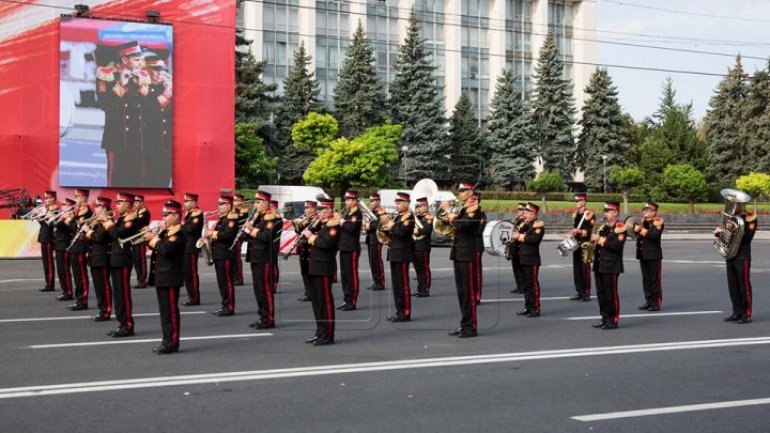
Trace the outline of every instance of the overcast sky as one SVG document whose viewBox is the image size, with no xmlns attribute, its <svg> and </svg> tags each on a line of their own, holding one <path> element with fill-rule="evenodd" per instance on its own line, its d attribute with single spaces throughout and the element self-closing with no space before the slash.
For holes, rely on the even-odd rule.
<svg viewBox="0 0 770 433">
<path fill-rule="evenodd" d="M 735 64 L 735 54 L 742 53 L 744 70 L 750 73 L 765 67 L 770 56 L 770 0 L 597 0 L 597 40 L 608 41 L 730 54 L 729 57 L 599 43 L 597 47 L 599 63 L 638 66 L 664 69 L 724 74 Z M 695 119 L 700 121 L 707 112 L 709 100 L 721 78 L 714 76 L 608 68 L 618 90 L 621 106 L 637 120 L 643 119 L 656 110 L 660 97 L 662 84 L 666 76 L 672 77 L 680 102 L 692 102 Z M 635 7 L 631 4 L 704 15 L 716 15 L 738 19 L 716 18 Z M 607 31 L 633 33 L 633 35 L 607 33 Z M 645 37 L 636 34 L 657 35 L 662 37 Z M 685 41 L 671 37 L 694 39 Z"/>
</svg>

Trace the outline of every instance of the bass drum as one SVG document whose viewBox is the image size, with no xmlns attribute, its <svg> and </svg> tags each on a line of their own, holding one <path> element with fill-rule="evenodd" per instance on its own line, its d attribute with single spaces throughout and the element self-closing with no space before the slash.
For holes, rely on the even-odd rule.
<svg viewBox="0 0 770 433">
<path fill-rule="evenodd" d="M 510 239 L 514 230 L 514 224 L 506 220 L 494 220 L 488 222 L 483 232 L 483 242 L 486 253 L 496 256 L 505 256 L 505 251 L 506 245 Z"/>
</svg>

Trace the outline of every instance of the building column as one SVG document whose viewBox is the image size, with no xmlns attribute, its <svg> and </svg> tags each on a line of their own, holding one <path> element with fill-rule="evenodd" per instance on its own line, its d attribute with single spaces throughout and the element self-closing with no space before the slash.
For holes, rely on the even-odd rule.
<svg viewBox="0 0 770 433">
<path fill-rule="evenodd" d="M 506 45 L 506 25 L 505 21 L 506 13 L 506 0 L 492 0 L 489 12 L 490 19 L 489 40 L 489 78 L 490 82 L 489 99 L 490 103 L 496 87 L 497 80 L 505 67 Z"/>
<path fill-rule="evenodd" d="M 445 44 L 445 72 L 446 82 L 444 91 L 445 97 L 445 112 L 447 116 L 451 115 L 452 110 L 461 97 L 462 77 L 462 57 L 461 53 L 462 47 L 462 30 L 461 21 L 462 7 L 461 0 L 447 0 L 445 4 L 445 24 L 444 28 Z"/>
</svg>

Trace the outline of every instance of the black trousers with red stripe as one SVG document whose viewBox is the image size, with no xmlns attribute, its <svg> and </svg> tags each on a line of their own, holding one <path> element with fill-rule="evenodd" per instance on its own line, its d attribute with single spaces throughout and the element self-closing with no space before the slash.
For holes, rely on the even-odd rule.
<svg viewBox="0 0 770 433">
<path fill-rule="evenodd" d="M 595 278 L 596 280 L 596 292 L 602 321 L 616 325 L 618 324 L 619 316 L 618 279 L 620 274 L 614 273 L 602 273 L 596 272 Z"/>
<path fill-rule="evenodd" d="M 536 266 L 522 266 L 522 275 L 524 282 L 524 287 L 525 309 L 534 313 L 541 313 L 540 298 L 539 269 L 540 266 L 534 265 Z"/>
<path fill-rule="evenodd" d="M 476 251 L 475 255 L 474 270 L 474 290 L 476 303 L 479 304 L 481 300 L 482 295 L 483 279 L 482 275 L 483 275 L 482 259 L 483 251 Z"/>
<path fill-rule="evenodd" d="M 147 259 L 146 257 L 147 247 L 145 243 L 140 244 L 132 246 L 132 258 L 135 269 L 137 276 L 137 283 L 140 285 L 146 285 L 148 277 Z"/>
<path fill-rule="evenodd" d="M 63 250 L 55 251 L 56 266 L 60 287 L 61 285 L 62 294 L 69 296 L 73 296 L 72 279 L 70 264 L 70 252 Z"/>
<path fill-rule="evenodd" d="M 233 249 L 234 249 L 235 253 L 235 258 L 233 261 L 232 273 L 232 277 L 234 284 L 242 285 L 244 280 L 243 273 L 243 264 L 242 253 L 241 255 L 243 241 L 238 241 Z"/>
<path fill-rule="evenodd" d="M 327 276 L 309 275 L 310 287 L 309 297 L 310 297 L 317 328 L 315 336 L 328 341 L 333 341 L 335 334 L 335 311 L 333 295 L 331 290 L 332 276 Z"/>
<path fill-rule="evenodd" d="M 215 268 L 218 286 L 222 302 L 222 309 L 233 314 L 235 301 L 234 296 L 234 283 L 232 277 L 233 260 L 229 259 L 225 260 L 217 259 L 214 264 Z"/>
<path fill-rule="evenodd" d="M 359 286 L 360 284 L 358 272 L 358 264 L 360 255 L 360 251 L 344 252 L 339 252 L 340 260 L 341 284 L 345 302 L 355 307 L 356 306 L 359 293 Z"/>
<path fill-rule="evenodd" d="M 88 305 L 89 289 L 89 281 L 86 254 L 85 252 L 70 252 L 70 263 L 73 274 L 75 290 L 75 304 L 86 306 Z"/>
<path fill-rule="evenodd" d="M 310 279 L 309 272 L 309 261 L 310 263 L 309 252 L 303 248 L 299 255 L 299 260 L 300 268 L 303 284 L 305 291 L 304 295 L 310 298 L 310 294 L 312 287 L 312 283 Z"/>
<path fill-rule="evenodd" d="M 92 266 L 91 271 L 95 295 L 96 295 L 97 305 L 99 312 L 99 317 L 108 318 L 111 316 L 112 308 L 112 292 L 110 280 L 110 268 L 103 266 Z"/>
<path fill-rule="evenodd" d="M 186 253 L 183 265 L 183 269 L 185 286 L 189 300 L 195 303 L 200 303 L 200 285 L 198 269 L 198 262 L 199 254 L 197 253 Z"/>
<path fill-rule="evenodd" d="M 752 287 L 750 277 L 750 269 L 751 261 L 742 259 L 726 260 L 728 287 L 733 310 L 733 314 L 746 318 L 751 318 L 752 314 Z"/>
<path fill-rule="evenodd" d="M 132 300 L 130 288 L 130 283 L 131 267 L 111 267 L 111 274 L 115 315 L 121 327 L 129 331 L 134 329 L 134 323 L 132 315 Z"/>
<path fill-rule="evenodd" d="M 591 263 L 583 263 L 582 253 L 582 249 L 580 248 L 573 252 L 573 277 L 575 290 L 577 294 L 587 298 L 590 298 L 591 286 Z"/>
<path fill-rule="evenodd" d="M 413 263 L 417 278 L 417 292 L 420 293 L 429 294 L 431 286 L 432 276 L 430 266 L 430 251 L 415 251 L 415 261 Z"/>
<path fill-rule="evenodd" d="M 273 274 L 274 270 L 272 264 L 268 263 L 256 263 L 252 262 L 251 265 L 253 288 L 258 308 L 257 311 L 261 322 L 270 325 L 274 325 L 275 308 L 274 303 L 273 290 L 274 286 L 273 281 Z"/>
<path fill-rule="evenodd" d="M 390 262 L 394 301 L 396 312 L 400 317 L 408 319 L 411 317 L 411 295 L 409 277 L 409 262 Z"/>
<path fill-rule="evenodd" d="M 370 267 L 374 288 L 384 290 L 385 285 L 384 272 L 384 266 L 382 256 L 382 244 L 378 243 L 373 245 L 368 245 L 368 256 Z"/>
<path fill-rule="evenodd" d="M 515 286 L 516 290 L 523 291 L 524 289 L 524 279 L 522 271 L 522 267 L 518 258 L 518 257 L 511 260 L 514 279 L 516 287 Z"/>
<path fill-rule="evenodd" d="M 475 291 L 475 261 L 466 262 L 454 261 L 454 271 L 455 281 L 461 313 L 460 327 L 464 330 L 477 332 L 477 307 Z"/>
<path fill-rule="evenodd" d="M 180 322 L 179 299 L 180 287 L 156 287 L 160 315 L 160 319 L 163 337 L 162 344 L 167 347 L 172 348 L 178 348 L 180 335 Z"/>
<path fill-rule="evenodd" d="M 54 253 L 54 247 L 53 243 L 41 243 L 41 255 L 43 263 L 44 276 L 46 289 L 53 289 L 55 286 L 55 276 Z"/>
<path fill-rule="evenodd" d="M 277 293 L 278 289 L 280 275 L 280 271 L 278 263 L 274 263 L 273 265 L 272 263 L 273 273 L 273 293 Z"/>
<path fill-rule="evenodd" d="M 662 300 L 662 260 L 640 260 L 640 264 L 642 276 L 643 289 L 646 303 L 652 306 L 660 307 Z"/>
</svg>

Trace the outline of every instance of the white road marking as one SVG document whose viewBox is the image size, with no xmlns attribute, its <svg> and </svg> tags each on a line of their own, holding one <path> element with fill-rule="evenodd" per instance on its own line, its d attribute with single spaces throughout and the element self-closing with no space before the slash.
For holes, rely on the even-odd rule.
<svg viewBox="0 0 770 433">
<path fill-rule="evenodd" d="M 650 318 L 664 316 L 680 316 L 697 315 L 720 314 L 724 313 L 724 311 L 718 310 L 712 310 L 710 311 L 702 311 L 680 312 L 666 312 L 662 313 L 658 312 L 654 312 L 637 314 L 630 314 L 620 315 L 620 318 Z M 575 317 L 568 317 L 562 320 L 593 320 L 600 319 L 600 316 L 577 316 Z"/>
<path fill-rule="evenodd" d="M 119 340 L 112 340 L 92 342 L 69 343 L 53 344 L 45 344 L 25 346 L 25 348 L 32 349 L 45 349 L 58 348 L 81 347 L 109 345 L 132 344 L 154 342 L 160 342 L 162 339 L 121 339 Z M 251 333 L 249 334 L 215 335 L 209 336 L 185 337 L 180 337 L 180 341 L 210 340 L 261 337 L 273 336 L 275 334 L 269 333 Z"/>
<path fill-rule="evenodd" d="M 94 316 L 61 316 L 57 317 L 24 318 L 8 319 L 0 319 L 0 323 L 12 323 L 35 322 L 51 321 L 72 320 L 77 320 L 90 319 Z M 160 313 L 135 313 L 132 317 L 145 317 L 158 316 Z M 189 311 L 185 312 L 181 312 L 180 315 L 191 315 L 206 314 L 206 311 Z"/>
<path fill-rule="evenodd" d="M 663 407 L 639 410 L 605 413 L 601 414 L 585 415 L 570 417 L 573 419 L 584 422 L 609 420 L 616 419 L 671 414 L 710 410 L 752 406 L 770 404 L 770 398 L 760 398 L 762 399 L 741 400 L 688 405 Z"/>
<path fill-rule="evenodd" d="M 670 351 L 725 347 L 763 345 L 770 345 L 770 336 L 752 338 L 690 341 L 567 349 L 437 358 L 431 358 L 304 367 L 264 370 L 241 371 L 207 374 L 184 375 L 63 384 L 30 386 L 0 389 L 0 399 L 68 394 L 117 390 L 166 387 L 171 386 L 264 380 L 384 371 L 392 371 L 515 362 L 537 360 Z"/>
<path fill-rule="evenodd" d="M 523 302 L 525 298 L 512 298 L 490 299 L 482 299 L 480 303 L 493 303 L 516 302 Z M 540 299 L 541 301 L 562 300 L 569 300 L 570 297 L 563 296 L 565 297 L 541 297 Z"/>
<path fill-rule="evenodd" d="M 12 279 L 0 280 L 0 283 L 21 282 L 28 281 L 39 281 L 41 282 L 45 280 L 43 279 L 35 278 L 33 279 Z"/>
</svg>

